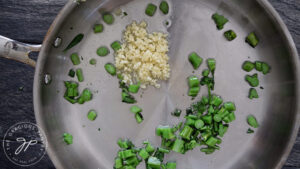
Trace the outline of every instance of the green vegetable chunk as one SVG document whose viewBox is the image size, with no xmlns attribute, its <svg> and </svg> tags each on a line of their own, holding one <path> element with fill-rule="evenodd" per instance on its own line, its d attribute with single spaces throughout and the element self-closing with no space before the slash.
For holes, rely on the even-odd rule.
<svg viewBox="0 0 300 169">
<path fill-rule="evenodd" d="M 254 48 L 258 45 L 259 41 L 259 40 L 255 33 L 253 32 L 249 34 L 246 38 L 246 42 L 251 46 Z"/>
<path fill-rule="evenodd" d="M 131 93 L 138 93 L 138 92 L 140 88 L 140 82 L 139 82 L 136 84 L 129 85 L 128 91 Z"/>
<path fill-rule="evenodd" d="M 182 110 L 178 109 L 175 109 L 174 112 L 170 113 L 174 116 L 179 117 L 181 114 Z"/>
<path fill-rule="evenodd" d="M 123 167 L 123 163 L 121 159 L 120 158 L 116 158 L 115 161 L 114 168 L 119 169 Z"/>
<path fill-rule="evenodd" d="M 256 73 L 254 75 L 250 76 L 251 75 L 246 75 L 245 79 L 249 84 L 249 85 L 253 87 L 257 87 L 259 84 L 259 80 Z"/>
<path fill-rule="evenodd" d="M 145 160 L 150 156 L 148 152 L 144 149 L 141 149 L 139 153 L 139 156 Z"/>
<path fill-rule="evenodd" d="M 249 61 L 245 61 L 242 66 L 242 69 L 247 72 L 249 72 L 253 70 L 255 66 L 253 63 Z"/>
<path fill-rule="evenodd" d="M 237 37 L 236 33 L 232 30 L 227 30 L 229 31 L 224 32 L 224 36 L 228 41 L 232 41 L 233 40 Z"/>
<path fill-rule="evenodd" d="M 259 125 L 256 119 L 253 115 L 249 115 L 247 118 L 247 121 L 250 126 L 254 128 L 258 128 L 259 126 Z"/>
<path fill-rule="evenodd" d="M 87 116 L 90 121 L 94 121 L 97 117 L 97 114 L 95 110 L 90 110 L 87 115 Z"/>
<path fill-rule="evenodd" d="M 121 43 L 118 41 L 116 41 L 111 44 L 112 49 L 116 52 L 117 50 L 121 49 Z"/>
<path fill-rule="evenodd" d="M 269 73 L 270 71 L 270 67 L 267 63 L 263 62 L 262 65 L 262 73 L 265 75 Z"/>
<path fill-rule="evenodd" d="M 202 76 L 207 77 L 209 75 L 210 71 L 207 69 L 206 69 L 202 71 Z"/>
<path fill-rule="evenodd" d="M 161 165 L 161 162 L 158 158 L 154 157 L 152 157 L 152 156 L 148 158 L 147 165 L 152 168 L 155 169 L 160 169 Z"/>
<path fill-rule="evenodd" d="M 259 96 L 256 89 L 254 88 L 250 88 L 248 97 L 251 99 L 255 98 L 259 98 Z"/>
<path fill-rule="evenodd" d="M 210 137 L 206 142 L 207 145 L 211 147 L 215 146 L 217 143 L 218 141 L 219 140 L 214 137 Z"/>
<path fill-rule="evenodd" d="M 226 133 L 228 129 L 228 125 L 219 124 L 218 133 L 220 137 L 223 137 L 225 133 Z"/>
<path fill-rule="evenodd" d="M 247 133 L 248 134 L 255 133 L 253 132 L 255 131 L 250 128 L 248 128 Z"/>
<path fill-rule="evenodd" d="M 199 87 L 200 83 L 199 79 L 195 76 L 191 76 L 189 77 L 188 78 L 188 82 L 189 88 L 198 87 Z"/>
<path fill-rule="evenodd" d="M 193 131 L 193 128 L 192 128 L 187 125 L 186 124 L 180 133 L 180 136 L 185 139 L 188 140 L 190 140 L 191 135 Z"/>
<path fill-rule="evenodd" d="M 134 97 L 128 93 L 126 92 L 122 92 L 122 102 L 131 104 L 136 103 L 136 101 Z"/>
<path fill-rule="evenodd" d="M 139 125 L 143 120 L 143 117 L 141 113 L 136 113 L 135 116 L 136 121 Z"/>
<path fill-rule="evenodd" d="M 189 61 L 192 65 L 195 70 L 199 68 L 203 60 L 197 53 L 194 52 L 190 54 L 189 57 Z"/>
<path fill-rule="evenodd" d="M 103 32 L 104 27 L 103 24 L 95 24 L 93 28 L 94 32 L 95 33 L 99 33 Z"/>
<path fill-rule="evenodd" d="M 167 162 L 166 167 L 166 169 L 176 169 L 176 162 Z"/>
<path fill-rule="evenodd" d="M 76 75 L 78 79 L 79 82 L 83 82 L 84 78 L 83 75 L 82 70 L 83 69 L 80 68 L 76 69 Z"/>
<path fill-rule="evenodd" d="M 81 42 L 84 37 L 84 34 L 80 33 L 82 34 L 79 34 L 76 36 L 75 37 L 68 45 L 64 50 L 63 52 L 67 52 L 67 51 L 75 46 Z"/>
<path fill-rule="evenodd" d="M 92 65 L 96 65 L 97 62 L 96 59 L 90 59 L 89 63 Z"/>
<path fill-rule="evenodd" d="M 103 46 L 101 48 L 100 46 L 97 50 L 97 55 L 99 56 L 103 56 L 101 57 L 106 56 L 109 54 L 109 49 L 107 47 Z"/>
<path fill-rule="evenodd" d="M 205 153 L 206 154 L 211 154 L 216 150 L 213 148 L 201 148 L 200 151 Z"/>
<path fill-rule="evenodd" d="M 204 126 L 204 122 L 203 121 L 199 119 L 200 120 L 196 120 L 195 123 L 195 128 L 200 129 Z"/>
<path fill-rule="evenodd" d="M 228 102 L 224 103 L 224 108 L 229 111 L 235 111 L 236 109 L 235 104 L 232 102 Z"/>
<path fill-rule="evenodd" d="M 104 13 L 102 16 L 102 18 L 105 23 L 110 25 L 113 24 L 114 20 L 114 16 L 112 14 L 108 13 Z"/>
<path fill-rule="evenodd" d="M 72 135 L 68 133 L 64 133 L 63 135 L 63 139 L 66 144 L 69 145 L 73 143 L 73 136 Z"/>
<path fill-rule="evenodd" d="M 256 70 L 261 72 L 262 70 L 262 66 L 263 62 L 259 61 L 256 61 L 255 64 L 255 68 Z"/>
<path fill-rule="evenodd" d="M 139 107 L 135 105 L 136 106 L 131 106 L 130 111 L 135 114 L 138 113 L 142 112 L 142 109 Z"/>
<path fill-rule="evenodd" d="M 74 76 L 75 78 L 75 71 L 72 69 L 70 69 L 68 75 L 73 78 Z"/>
<path fill-rule="evenodd" d="M 157 9 L 157 6 L 151 3 L 149 3 L 146 8 L 145 13 L 145 14 L 149 16 L 153 16 L 155 13 Z"/>
<path fill-rule="evenodd" d="M 73 64 L 74 65 L 79 65 L 80 63 L 80 59 L 77 53 L 73 53 L 73 55 L 72 53 L 70 57 Z"/>
<path fill-rule="evenodd" d="M 108 64 L 104 64 L 106 65 L 104 66 L 106 71 L 113 76 L 117 75 L 116 74 L 116 69 L 114 65 L 110 63 L 106 63 Z"/>
<path fill-rule="evenodd" d="M 159 8 L 162 12 L 162 13 L 166 15 L 167 14 L 169 13 L 169 6 L 167 2 L 166 1 L 162 1 L 160 4 Z"/>
<path fill-rule="evenodd" d="M 213 73 L 214 73 L 216 66 L 216 60 L 211 58 L 209 59 L 207 59 L 207 64 L 209 68 L 209 70 Z"/>
<path fill-rule="evenodd" d="M 214 21 L 218 30 L 219 30 L 223 29 L 224 25 L 228 22 L 228 19 L 223 16 L 218 14 L 219 13 L 216 13 L 212 15 L 212 18 Z"/>
<path fill-rule="evenodd" d="M 176 136 L 175 137 L 173 129 L 169 126 L 158 126 L 156 129 L 156 135 L 159 136 L 160 136 L 164 139 L 174 139 Z"/>
<path fill-rule="evenodd" d="M 194 87 L 190 88 L 188 92 L 188 96 L 196 97 L 198 94 L 200 90 L 200 89 L 199 85 L 198 87 Z"/>
<path fill-rule="evenodd" d="M 177 138 L 174 143 L 172 147 L 172 151 L 183 154 L 184 152 L 184 146 L 185 142 L 182 140 Z"/>
</svg>

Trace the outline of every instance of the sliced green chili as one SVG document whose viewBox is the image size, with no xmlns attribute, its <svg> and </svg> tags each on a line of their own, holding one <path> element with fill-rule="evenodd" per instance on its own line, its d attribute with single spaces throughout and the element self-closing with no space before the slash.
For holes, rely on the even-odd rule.
<svg viewBox="0 0 300 169">
<path fill-rule="evenodd" d="M 101 48 L 100 46 L 97 50 L 97 55 L 103 57 L 108 55 L 109 53 L 109 49 L 107 47 L 103 46 Z"/>
<path fill-rule="evenodd" d="M 75 37 L 68 45 L 64 50 L 63 52 L 65 52 L 72 48 L 81 42 L 84 37 L 84 34 L 80 33 L 82 34 L 79 34 L 76 36 Z"/>
<path fill-rule="evenodd" d="M 185 142 L 182 140 L 177 138 L 174 143 L 172 147 L 172 151 L 183 154 L 184 152 L 184 146 Z"/>
<path fill-rule="evenodd" d="M 180 136 L 185 139 L 188 140 L 190 140 L 191 135 L 193 131 L 193 128 L 189 127 L 191 126 L 185 125 L 181 132 L 180 131 Z"/>
<path fill-rule="evenodd" d="M 163 14 L 165 14 L 165 15 L 169 13 L 169 6 L 167 2 L 165 1 L 163 1 L 161 2 L 159 7 Z"/>
<path fill-rule="evenodd" d="M 73 53 L 73 55 L 72 53 L 70 57 L 72 62 L 74 65 L 79 65 L 80 63 L 80 59 L 77 53 Z"/>
<path fill-rule="evenodd" d="M 143 117 L 141 113 L 136 113 L 135 116 L 135 118 L 138 124 L 139 124 L 143 121 Z"/>
<path fill-rule="evenodd" d="M 188 82 L 189 88 L 198 87 L 199 87 L 200 83 L 199 79 L 195 76 L 191 76 L 189 77 L 188 78 Z"/>
<path fill-rule="evenodd" d="M 262 70 L 262 66 L 263 62 L 259 61 L 256 61 L 255 64 L 255 68 L 256 70 L 261 72 Z"/>
<path fill-rule="evenodd" d="M 224 108 L 229 111 L 235 111 L 236 109 L 235 104 L 232 102 L 228 102 L 224 103 Z"/>
<path fill-rule="evenodd" d="M 192 65 L 195 70 L 199 68 L 203 60 L 197 53 L 194 52 L 190 54 L 189 57 L 189 61 Z"/>
<path fill-rule="evenodd" d="M 256 73 L 251 76 L 252 75 L 246 75 L 245 79 L 249 84 L 249 85 L 253 87 L 257 87 L 259 84 L 259 80 Z"/>
<path fill-rule="evenodd" d="M 209 70 L 213 73 L 214 73 L 216 66 L 216 60 L 211 58 L 209 59 L 207 59 L 207 64 L 209 68 Z"/>
<path fill-rule="evenodd" d="M 90 110 L 87 115 L 87 116 L 90 121 L 94 121 L 97 117 L 97 112 L 94 110 Z"/>
<path fill-rule="evenodd" d="M 200 90 L 200 89 L 199 85 L 198 87 L 194 87 L 189 89 L 188 94 L 189 96 L 196 97 L 198 94 Z"/>
<path fill-rule="evenodd" d="M 94 32 L 95 33 L 99 33 L 103 32 L 104 27 L 103 24 L 95 24 L 93 28 Z"/>
<path fill-rule="evenodd" d="M 146 8 L 145 13 L 145 14 L 149 16 L 153 16 L 155 13 L 157 9 L 157 6 L 151 3 L 149 3 Z"/>
<path fill-rule="evenodd" d="M 253 63 L 249 61 L 245 61 L 242 66 L 242 69 L 247 72 L 249 72 L 253 70 L 255 66 Z"/>
<path fill-rule="evenodd" d="M 142 109 L 139 107 L 135 105 L 136 106 L 131 106 L 130 111 L 135 114 L 138 113 L 142 112 Z"/>
<path fill-rule="evenodd" d="M 176 162 L 167 162 L 166 167 L 166 169 L 176 169 Z"/>
<path fill-rule="evenodd" d="M 246 42 L 251 46 L 254 48 L 258 45 L 259 41 L 259 40 L 255 33 L 253 32 L 249 34 L 246 38 Z"/>
<path fill-rule="evenodd" d="M 236 33 L 232 30 L 227 30 L 229 31 L 224 32 L 224 36 L 228 41 L 232 41 L 233 40 L 237 37 Z"/>
<path fill-rule="evenodd" d="M 83 75 L 82 70 L 83 69 L 80 68 L 76 69 L 76 75 L 78 79 L 79 82 L 83 82 L 84 78 Z"/>
<path fill-rule="evenodd" d="M 104 64 L 106 65 L 104 66 L 106 71 L 113 76 L 117 75 L 116 74 L 116 69 L 114 65 L 110 63 L 106 63 L 108 64 Z"/>
<path fill-rule="evenodd" d="M 161 162 L 158 158 L 154 157 L 152 157 L 152 156 L 148 158 L 147 165 L 152 168 L 155 169 L 160 169 L 161 165 Z"/>
<path fill-rule="evenodd" d="M 270 71 L 270 67 L 267 63 L 263 62 L 262 65 L 262 73 L 265 75 L 269 73 Z"/>
<path fill-rule="evenodd" d="M 212 15 L 212 18 L 214 21 L 218 30 L 219 30 L 223 29 L 224 25 L 228 22 L 228 19 L 223 16 L 218 14 L 219 13 L 216 13 Z"/>
<path fill-rule="evenodd" d="M 247 120 L 248 124 L 254 128 L 258 128 L 259 126 L 259 125 L 256 119 L 253 115 L 249 115 L 247 118 Z"/>
<path fill-rule="evenodd" d="M 126 92 L 122 92 L 122 102 L 131 104 L 136 103 L 136 101 L 134 97 Z"/>
<path fill-rule="evenodd" d="M 195 123 L 195 128 L 199 129 L 203 127 L 204 126 L 204 122 L 200 119 L 198 120 L 196 120 Z"/>
<path fill-rule="evenodd" d="M 104 13 L 102 16 L 102 18 L 105 23 L 110 25 L 113 24 L 114 20 L 114 16 L 112 14 L 108 13 Z"/>
<path fill-rule="evenodd" d="M 251 99 L 255 98 L 259 98 L 259 96 L 256 89 L 254 88 L 250 88 L 248 97 Z"/>
<path fill-rule="evenodd" d="M 150 156 L 148 152 L 144 149 L 141 149 L 139 152 L 139 156 L 143 159 L 145 160 Z"/>
<path fill-rule="evenodd" d="M 97 62 L 96 59 L 90 59 L 89 63 L 92 65 L 96 65 Z"/>
<path fill-rule="evenodd" d="M 206 69 L 202 71 L 202 76 L 207 77 L 209 75 L 210 71 L 207 69 Z"/>
</svg>

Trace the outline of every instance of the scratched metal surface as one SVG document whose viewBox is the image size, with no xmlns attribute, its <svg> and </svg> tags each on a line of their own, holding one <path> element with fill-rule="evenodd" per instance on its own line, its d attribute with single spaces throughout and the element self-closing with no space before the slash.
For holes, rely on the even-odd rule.
<svg viewBox="0 0 300 169">
<path fill-rule="evenodd" d="M 52 21 L 55 17 L 57 13 L 66 2 L 68 0 L 50 0 L 52 1 L 28 0 L 19 1 L 13 0 L 0 0 L 0 34 L 23 42 L 32 43 L 41 43 L 46 32 Z M 28 66 L 1 58 L 0 59 L 0 91 L 1 95 L 0 108 L 0 141 L 2 141 L 5 131 L 12 125 L 18 122 L 23 121 L 35 122 L 33 110 L 32 97 L 32 88 L 34 69 Z M 300 50 L 300 0 L 270 0 L 270 1 L 286 23 L 293 37 L 299 52 Z M 288 159 L 283 169 L 300 169 L 300 136 L 298 133 L 298 138 Z M 0 151 L 0 168 L 7 169 L 13 168 L 14 169 L 22 168 L 15 165 L 6 159 L 1 146 Z M 47 169 L 53 169 L 54 167 L 48 157 L 46 156 L 37 164 L 29 168 L 35 169 L 40 168 Z M 24 87 L 24 90 L 19 90 L 19 87 Z"/>
</svg>

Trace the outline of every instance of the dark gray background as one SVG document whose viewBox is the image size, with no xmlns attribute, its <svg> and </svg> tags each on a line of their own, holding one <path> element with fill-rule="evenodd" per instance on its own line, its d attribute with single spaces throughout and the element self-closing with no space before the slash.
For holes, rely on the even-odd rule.
<svg viewBox="0 0 300 169">
<path fill-rule="evenodd" d="M 0 0 L 0 35 L 6 36 L 19 41 L 28 43 L 41 44 L 46 32 L 56 15 L 67 1 L 68 0 Z M 9 127 L 18 122 L 22 122 L 26 121 L 35 123 L 35 119 L 33 111 L 32 94 L 32 88 L 34 72 L 34 69 L 26 65 L 5 59 L 0 58 L 0 91 L 1 95 L 0 102 L 0 140 L 2 145 L 2 142 L 4 134 Z M 288 27 L 293 37 L 299 53 L 300 49 L 300 0 L 269 0 L 278 12 Z M 289 157 L 283 169 L 300 169 L 300 133 L 299 131 L 297 140 Z M 0 169 L 19 169 L 25 167 L 20 167 L 13 164 L 5 157 L 2 146 L 0 148 Z M 55 169 L 48 156 L 46 155 L 39 163 L 33 166 L 26 167 L 32 169 Z M 21 92 L 18 87 L 25 87 Z"/>
</svg>

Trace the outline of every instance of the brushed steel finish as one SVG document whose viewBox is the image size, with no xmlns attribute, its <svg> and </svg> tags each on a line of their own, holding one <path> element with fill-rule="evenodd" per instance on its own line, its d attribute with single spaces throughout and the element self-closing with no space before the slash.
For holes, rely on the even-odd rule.
<svg viewBox="0 0 300 169">
<path fill-rule="evenodd" d="M 41 45 L 34 45 L 22 43 L 2 36 L 0 36 L 0 56 L 3 57 L 25 63 L 33 67 L 35 67 L 36 62 L 28 57 L 29 53 L 32 52 L 36 52 L 40 51 L 41 47 Z"/>
<path fill-rule="evenodd" d="M 158 12 L 153 18 L 144 16 L 144 9 L 148 2 L 158 3 L 154 0 L 143 1 L 135 0 L 121 7 L 130 15 L 123 17 L 116 17 L 116 23 L 111 26 L 105 25 L 105 32 L 101 34 L 92 33 L 92 25 L 101 21 L 101 16 L 98 11 L 112 10 L 127 1 L 114 0 L 104 1 L 90 0 L 78 6 L 70 1 L 59 15 L 49 30 L 40 53 L 36 70 L 34 85 L 34 105 L 37 122 L 46 132 L 49 145 L 48 152 L 55 165 L 58 169 L 63 168 L 112 168 L 118 148 L 116 142 L 119 137 L 129 138 L 137 145 L 141 145 L 143 140 L 148 139 L 155 145 L 159 145 L 160 140 L 155 134 L 155 127 L 160 124 L 175 124 L 178 120 L 169 114 L 175 107 L 182 108 L 188 107 L 191 102 L 190 98 L 186 96 L 186 77 L 192 74 L 192 69 L 187 60 L 187 55 L 192 51 L 196 51 L 204 58 L 216 58 L 217 62 L 215 93 L 221 95 L 226 101 L 234 101 L 237 106 L 236 120 L 232 123 L 221 144 L 221 150 L 211 155 L 206 155 L 200 152 L 198 148 L 184 155 L 172 153 L 167 155 L 166 161 L 171 160 L 177 160 L 179 169 L 194 169 L 198 168 L 209 169 L 262 169 L 281 168 L 294 142 L 300 121 L 299 108 L 299 58 L 290 34 L 278 15 L 268 2 L 263 0 L 172 0 L 170 15 L 164 16 Z M 138 126 L 129 110 L 130 105 L 121 103 L 121 97 L 117 79 L 107 74 L 104 69 L 104 63 L 113 62 L 113 54 L 112 49 L 109 56 L 102 58 L 96 56 L 96 48 L 103 45 L 109 46 L 115 40 L 121 40 L 122 32 L 127 24 L 131 23 L 133 19 L 138 21 L 146 20 L 149 26 L 149 31 L 156 31 L 169 32 L 171 77 L 167 82 L 162 82 L 161 90 L 150 87 L 144 91 L 142 99 L 137 94 L 138 104 L 143 108 L 144 122 Z M 94 92 L 93 100 L 82 105 L 72 105 L 63 99 L 64 89 L 63 80 L 71 80 L 67 74 L 69 69 L 74 67 L 70 61 L 69 56 L 73 52 L 77 52 L 84 58 L 79 67 L 83 69 L 85 81 L 80 84 L 80 90 L 87 87 Z M 247 97 L 249 86 L 244 80 L 246 73 L 242 71 L 241 66 L 245 60 L 258 60 L 267 61 L 272 67 L 272 72 L 265 76 L 259 74 L 261 84 L 265 89 L 259 91 L 260 99 L 250 101 Z M 223 31 L 217 31 L 210 16 L 216 11 L 228 17 L 230 21 L 225 27 Z M 245 134 L 248 127 L 246 120 L 247 114 L 254 114 L 261 125 L 253 135 Z M 85 33 L 85 37 L 81 43 L 67 53 L 61 52 L 67 44 L 77 33 Z M 243 41 L 250 31 L 256 31 L 261 40 L 259 46 L 253 49 Z M 224 31 L 230 29 L 234 29 L 239 37 L 232 42 L 227 42 L 222 35 Z M 66 146 L 62 139 L 62 135 L 65 131 L 74 135 L 74 144 Z M 89 122 L 86 116 L 89 109 L 95 109 L 99 114 L 95 122 Z M 64 40 L 60 48 L 54 48 L 52 44 L 56 37 L 60 37 Z M 51 84 L 46 86 L 43 82 L 44 74 L 50 74 L 52 78 Z M 88 63 L 91 58 L 97 58 L 97 66 L 93 66 Z M 171 25 L 167 28 L 162 25 L 165 20 L 172 20 Z M 202 87 L 200 95 L 206 94 L 206 90 Z M 138 168 L 145 168 L 142 163 Z M 207 66 L 202 65 L 201 69 Z"/>
</svg>

